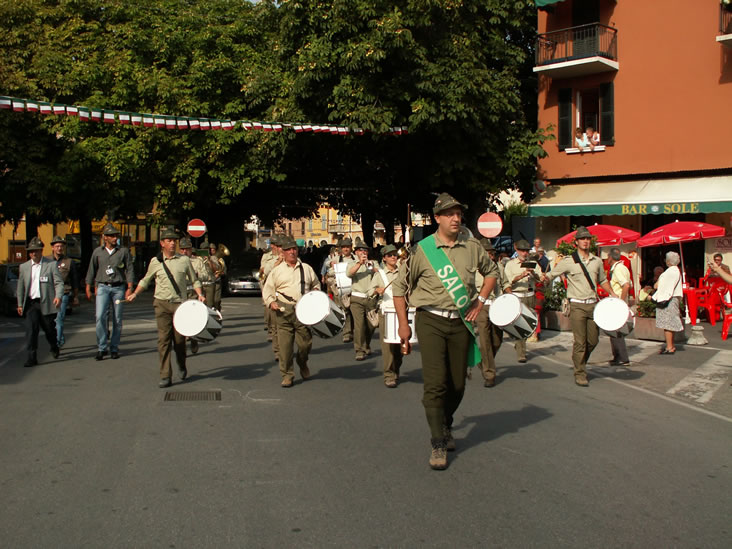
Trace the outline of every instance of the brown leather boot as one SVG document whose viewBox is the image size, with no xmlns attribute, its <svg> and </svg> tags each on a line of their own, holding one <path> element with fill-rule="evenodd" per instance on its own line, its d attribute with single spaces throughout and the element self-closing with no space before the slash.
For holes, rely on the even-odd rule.
<svg viewBox="0 0 732 549">
<path fill-rule="evenodd" d="M 444 438 L 432 439 L 432 447 L 429 462 L 430 467 L 434 470 L 442 470 L 446 469 L 448 465 L 446 444 Z"/>
</svg>

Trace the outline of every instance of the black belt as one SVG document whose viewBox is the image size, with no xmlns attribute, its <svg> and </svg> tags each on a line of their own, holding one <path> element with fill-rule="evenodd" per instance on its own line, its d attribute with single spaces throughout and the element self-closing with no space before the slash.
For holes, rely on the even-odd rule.
<svg viewBox="0 0 732 549">
<path fill-rule="evenodd" d="M 38 303 L 40 302 L 40 298 L 34 298 L 29 300 L 30 303 Z"/>
<path fill-rule="evenodd" d="M 102 285 L 113 286 L 113 287 L 122 286 L 126 284 L 125 282 L 101 282 L 98 284 Z"/>
</svg>

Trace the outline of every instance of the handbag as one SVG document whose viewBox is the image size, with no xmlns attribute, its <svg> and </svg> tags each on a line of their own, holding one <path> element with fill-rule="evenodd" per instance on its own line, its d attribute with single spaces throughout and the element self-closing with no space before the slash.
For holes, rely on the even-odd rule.
<svg viewBox="0 0 732 549">
<path fill-rule="evenodd" d="M 368 311 L 367 310 L 366 316 L 369 323 L 373 328 L 378 328 L 379 326 L 379 314 L 377 309 L 373 309 Z"/>
<path fill-rule="evenodd" d="M 561 314 L 565 317 L 569 317 L 570 315 L 570 303 L 569 298 L 565 297 L 561 299 L 560 310 Z"/>
</svg>

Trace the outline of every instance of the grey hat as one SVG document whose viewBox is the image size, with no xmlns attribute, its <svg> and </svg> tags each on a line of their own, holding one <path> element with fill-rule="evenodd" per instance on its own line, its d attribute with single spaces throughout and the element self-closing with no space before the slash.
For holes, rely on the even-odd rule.
<svg viewBox="0 0 732 549">
<path fill-rule="evenodd" d="M 277 234 L 273 234 L 270 238 L 270 245 L 280 246 L 281 244 L 281 235 Z"/>
<path fill-rule="evenodd" d="M 391 244 L 384 246 L 381 250 L 381 256 L 384 257 L 388 254 L 391 253 L 396 253 L 397 251 L 397 247 L 392 244 Z"/>
<path fill-rule="evenodd" d="M 355 241 L 354 248 L 355 249 L 367 249 L 368 251 L 369 246 L 365 244 L 365 243 L 361 238 L 357 237 Z"/>
<path fill-rule="evenodd" d="M 106 236 L 118 235 L 121 233 L 120 232 L 112 223 L 108 223 L 103 227 L 102 234 Z"/>
<path fill-rule="evenodd" d="M 467 206 L 459 202 L 453 197 L 447 193 L 441 193 L 437 198 L 434 204 L 433 209 L 433 214 L 437 215 L 440 212 L 455 206 L 459 206 L 463 209 L 467 209 Z"/>
<path fill-rule="evenodd" d="M 615 261 L 619 261 L 621 258 L 621 253 L 619 249 L 617 248 L 612 248 L 609 253 L 609 257 Z"/>
<path fill-rule="evenodd" d="M 200 245 L 200 247 L 199 249 L 203 250 L 207 250 L 209 249 L 209 245 L 208 241 L 204 240 Z"/>
<path fill-rule="evenodd" d="M 208 249 L 213 248 L 217 248 L 217 245 L 215 243 L 211 242 L 209 242 L 207 246 Z"/>
<path fill-rule="evenodd" d="M 339 240 L 338 245 L 339 247 L 348 246 L 353 246 L 353 243 L 351 239 L 349 238 L 343 238 Z"/>
<path fill-rule="evenodd" d="M 161 232 L 160 236 L 160 240 L 167 239 L 174 239 L 176 240 L 181 238 L 181 236 L 175 229 L 171 227 L 167 227 Z"/>
<path fill-rule="evenodd" d="M 33 237 L 29 242 L 26 247 L 27 252 L 28 251 L 33 251 L 42 250 L 44 249 L 44 245 L 42 241 L 37 237 Z"/>
<path fill-rule="evenodd" d="M 180 249 L 187 249 L 192 248 L 192 243 L 190 239 L 186 237 L 184 237 L 180 239 L 179 246 Z"/>
<path fill-rule="evenodd" d="M 527 251 L 531 249 L 531 246 L 526 240 L 522 239 L 515 243 L 515 248 L 518 250 L 527 250 Z"/>
<path fill-rule="evenodd" d="M 490 239 L 486 238 L 480 241 L 481 246 L 482 246 L 485 251 L 495 251 L 495 249 Z"/>
<path fill-rule="evenodd" d="M 64 239 L 58 235 L 55 235 L 51 242 L 52 247 L 55 244 L 59 243 L 66 244 L 66 243 L 65 239 Z"/>
<path fill-rule="evenodd" d="M 581 226 L 576 230 L 575 239 L 586 238 L 592 238 L 592 235 L 586 227 L 582 226 Z"/>
<path fill-rule="evenodd" d="M 293 237 L 288 235 L 284 235 L 286 236 L 281 237 L 279 246 L 280 245 L 283 250 L 294 248 L 298 248 L 297 243 Z"/>
</svg>

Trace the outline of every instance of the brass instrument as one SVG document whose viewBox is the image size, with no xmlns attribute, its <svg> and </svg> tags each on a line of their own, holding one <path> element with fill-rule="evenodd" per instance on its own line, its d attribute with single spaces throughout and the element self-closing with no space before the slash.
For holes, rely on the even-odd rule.
<svg viewBox="0 0 732 549">
<path fill-rule="evenodd" d="M 209 257 L 209 263 L 213 272 L 215 279 L 219 279 L 224 272 L 224 268 L 223 263 L 221 260 L 223 257 L 230 256 L 230 250 L 223 244 L 219 244 L 216 251 L 215 255 Z"/>
</svg>

